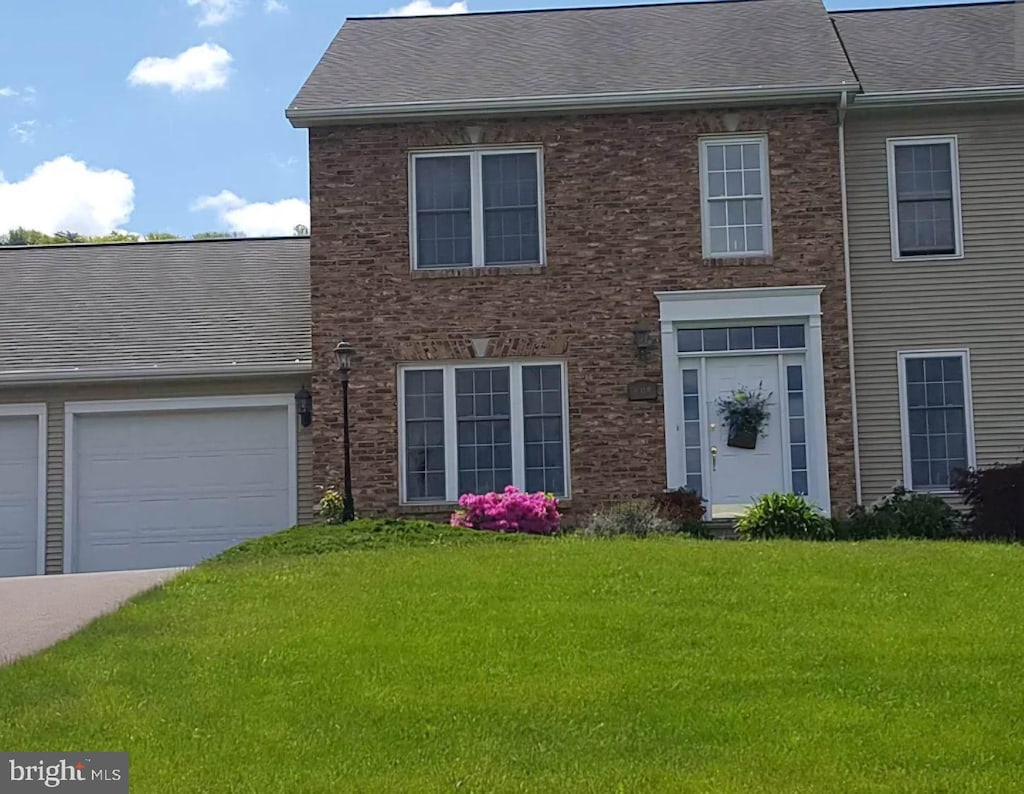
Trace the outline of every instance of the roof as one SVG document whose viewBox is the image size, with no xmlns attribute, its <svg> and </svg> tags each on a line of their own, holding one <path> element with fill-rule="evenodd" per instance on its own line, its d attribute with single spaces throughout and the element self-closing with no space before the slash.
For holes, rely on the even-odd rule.
<svg viewBox="0 0 1024 794">
<path fill-rule="evenodd" d="M 265 238 L 0 248 L 0 380 L 79 378 L 122 370 L 155 375 L 181 370 L 200 371 L 225 369 L 282 371 L 307 367 L 310 360 L 309 238 Z"/>
<path fill-rule="evenodd" d="M 435 112 L 446 107 L 468 110 L 508 107 L 510 98 L 535 103 L 560 99 L 573 106 L 643 94 L 651 102 L 692 92 L 698 96 L 730 96 L 742 91 L 798 93 L 854 85 L 856 80 L 820 0 L 732 0 L 711 2 L 413 17 L 348 18 L 287 111 L 296 125 L 313 120 Z"/>
<path fill-rule="evenodd" d="M 1024 5 L 1012 2 L 919 7 L 834 13 L 832 17 L 866 95 L 894 92 L 909 92 L 1006 87 L 1024 87 Z"/>
</svg>

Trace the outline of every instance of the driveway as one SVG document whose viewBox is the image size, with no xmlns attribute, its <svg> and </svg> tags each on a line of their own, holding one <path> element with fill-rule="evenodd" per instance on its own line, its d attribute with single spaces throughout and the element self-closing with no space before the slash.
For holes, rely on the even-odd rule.
<svg viewBox="0 0 1024 794">
<path fill-rule="evenodd" d="M 182 568 L 0 578 L 0 664 L 41 650 L 72 634 L 103 614 L 114 610 L 128 599 L 165 581 L 184 569 Z"/>
</svg>

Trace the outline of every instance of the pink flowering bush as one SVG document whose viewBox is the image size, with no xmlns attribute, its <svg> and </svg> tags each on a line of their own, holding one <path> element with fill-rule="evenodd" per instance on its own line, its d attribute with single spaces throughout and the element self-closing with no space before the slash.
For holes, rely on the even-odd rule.
<svg viewBox="0 0 1024 794">
<path fill-rule="evenodd" d="M 454 526 L 502 532 L 518 532 L 534 534 L 551 535 L 559 530 L 560 522 L 557 499 L 553 494 L 540 492 L 534 493 L 525 493 L 510 485 L 501 493 L 492 492 L 484 494 L 463 494 L 459 500 L 460 509 L 452 514 L 450 523 Z"/>
</svg>

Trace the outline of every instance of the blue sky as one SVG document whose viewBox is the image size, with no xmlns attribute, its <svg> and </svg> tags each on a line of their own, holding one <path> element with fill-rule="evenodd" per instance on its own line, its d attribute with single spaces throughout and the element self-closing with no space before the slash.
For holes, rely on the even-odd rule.
<svg viewBox="0 0 1024 794">
<path fill-rule="evenodd" d="M 346 17 L 402 11 L 405 0 L 19 0 L 6 7 L 0 58 L 0 232 L 19 224 L 51 232 L 61 228 L 96 234 L 116 228 L 137 232 L 168 231 L 183 235 L 205 230 L 230 229 L 255 234 L 285 233 L 296 223 L 308 223 L 306 135 L 286 122 L 283 111 Z M 602 2 L 469 0 L 448 7 L 449 0 L 415 0 L 413 10 L 443 9 L 478 11 L 615 4 Z M 902 4 L 831 0 L 832 9 Z"/>
</svg>

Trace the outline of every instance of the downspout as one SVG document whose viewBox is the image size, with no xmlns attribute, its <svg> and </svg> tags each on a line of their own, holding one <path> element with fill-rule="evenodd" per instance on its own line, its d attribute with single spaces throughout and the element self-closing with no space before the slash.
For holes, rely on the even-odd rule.
<svg viewBox="0 0 1024 794">
<path fill-rule="evenodd" d="M 841 198 L 846 315 L 849 359 L 848 363 L 851 394 L 851 418 L 852 422 L 856 503 L 862 504 L 862 492 L 860 448 L 853 329 L 851 271 L 845 147 L 845 118 L 848 106 L 848 92 L 842 91 L 838 111 L 838 134 Z"/>
</svg>

